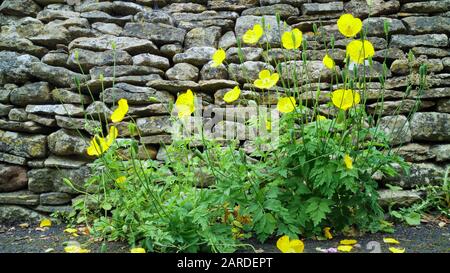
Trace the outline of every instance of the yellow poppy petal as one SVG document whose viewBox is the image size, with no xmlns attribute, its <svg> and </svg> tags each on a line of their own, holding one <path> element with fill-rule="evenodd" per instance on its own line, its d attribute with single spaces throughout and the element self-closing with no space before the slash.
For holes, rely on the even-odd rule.
<svg viewBox="0 0 450 273">
<path fill-rule="evenodd" d="M 397 240 L 393 238 L 383 238 L 383 242 L 389 244 L 399 244 L 401 243 Z"/>
<path fill-rule="evenodd" d="M 327 119 L 325 116 L 321 115 L 317 115 L 316 117 L 316 121 L 328 120 Z"/>
<path fill-rule="evenodd" d="M 118 102 L 118 106 L 116 110 L 112 113 L 111 118 L 112 122 L 115 123 L 122 121 L 126 114 L 127 114 L 129 107 L 128 108 L 128 103 L 126 99 L 120 99 Z"/>
<path fill-rule="evenodd" d="M 43 228 L 41 227 L 51 227 L 52 225 L 52 223 L 50 219 L 46 218 L 45 218 L 41 220 L 39 226 L 39 227 Z"/>
<path fill-rule="evenodd" d="M 263 34 L 263 29 L 261 25 L 259 24 L 255 24 L 252 29 L 247 30 L 245 34 L 244 34 L 242 38 L 245 44 L 256 44 L 259 40 Z"/>
<path fill-rule="evenodd" d="M 233 102 L 239 98 L 241 91 L 239 87 L 237 86 L 233 88 L 235 89 L 229 90 L 231 91 L 226 92 L 223 98 L 224 101 L 228 103 L 229 103 Z"/>
<path fill-rule="evenodd" d="M 276 245 L 279 250 L 283 253 L 288 253 L 290 249 L 290 243 L 289 245 L 290 239 L 289 241 L 289 236 L 285 235 L 281 237 L 277 240 L 277 241 Z"/>
<path fill-rule="evenodd" d="M 290 250 L 291 248 L 292 253 L 303 253 L 304 249 L 304 243 L 300 240 L 296 239 L 289 241 Z"/>
<path fill-rule="evenodd" d="M 121 184 L 125 182 L 127 178 L 125 176 L 122 176 L 118 177 L 115 181 L 116 183 Z"/>
<path fill-rule="evenodd" d="M 349 14 L 344 14 L 338 19 L 337 23 L 339 31 L 345 36 L 348 37 L 353 37 L 361 31 L 363 24 L 362 26 L 362 21 L 358 18 L 353 17 L 353 15 Z"/>
<path fill-rule="evenodd" d="M 350 252 L 352 250 L 353 246 L 349 245 L 339 245 L 337 248 L 338 251 L 341 252 Z"/>
<path fill-rule="evenodd" d="M 106 138 L 106 147 L 105 152 L 111 146 L 116 139 L 118 135 L 118 130 L 115 126 L 111 126 L 109 132 L 109 133 Z"/>
<path fill-rule="evenodd" d="M 327 239 L 331 240 L 333 237 L 330 231 L 332 229 L 329 227 L 325 227 L 324 230 L 324 235 Z"/>
<path fill-rule="evenodd" d="M 79 231 L 77 229 L 71 228 L 67 228 L 63 231 L 66 233 L 76 233 Z"/>
<path fill-rule="evenodd" d="M 275 73 L 271 74 L 270 71 L 265 69 L 266 70 L 262 70 L 259 74 L 259 79 L 257 79 L 254 81 L 254 85 L 258 88 L 263 89 L 269 89 L 277 84 L 279 77 L 278 73 Z"/>
<path fill-rule="evenodd" d="M 270 121 L 266 121 L 265 126 L 266 124 L 266 130 L 270 132 L 272 129 L 272 123 Z"/>
<path fill-rule="evenodd" d="M 323 59 L 323 63 L 327 68 L 331 70 L 335 67 L 335 63 L 333 59 L 327 54 L 326 54 Z"/>
<path fill-rule="evenodd" d="M 146 250 L 143 248 L 132 248 L 130 251 L 130 253 L 146 253 Z"/>
<path fill-rule="evenodd" d="M 405 248 L 401 248 L 391 247 L 389 249 L 390 252 L 395 253 L 405 253 L 406 249 Z"/>
<path fill-rule="evenodd" d="M 337 107 L 343 110 L 346 110 L 359 103 L 360 101 L 360 97 L 359 93 L 349 89 L 340 89 L 333 91 L 331 95 L 332 103 Z"/>
<path fill-rule="evenodd" d="M 347 169 L 353 169 L 353 159 L 347 154 L 345 154 L 344 157 L 344 162 L 346 166 Z"/>
<path fill-rule="evenodd" d="M 351 239 L 343 239 L 345 240 L 341 240 L 340 243 L 342 245 L 353 245 L 357 243 L 357 240 Z"/>
<path fill-rule="evenodd" d="M 302 40 L 302 32 L 298 29 L 293 29 L 292 31 L 288 31 L 283 33 L 282 38 L 282 44 L 284 48 L 289 49 L 296 49 L 300 47 Z"/>
<path fill-rule="evenodd" d="M 221 65 L 222 64 L 226 57 L 226 53 L 221 47 L 220 49 L 216 50 L 212 57 L 213 63 L 211 66 L 212 67 L 217 67 Z"/>
<path fill-rule="evenodd" d="M 364 63 L 364 60 L 370 57 L 373 57 L 375 53 L 374 47 L 370 41 L 366 40 L 363 42 L 359 40 L 354 40 L 347 44 L 346 51 L 346 55 L 349 56 L 350 60 L 356 63 L 360 64 Z"/>
<path fill-rule="evenodd" d="M 285 97 L 279 99 L 277 105 L 277 110 L 282 113 L 287 113 L 291 112 L 295 109 L 296 105 L 296 102 L 294 97 Z"/>
</svg>

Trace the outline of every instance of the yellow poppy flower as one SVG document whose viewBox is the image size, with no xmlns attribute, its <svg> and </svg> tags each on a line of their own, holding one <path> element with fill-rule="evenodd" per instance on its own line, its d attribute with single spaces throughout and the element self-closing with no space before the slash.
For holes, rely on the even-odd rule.
<svg viewBox="0 0 450 273">
<path fill-rule="evenodd" d="M 343 239 L 345 240 L 341 240 L 340 243 L 342 245 L 353 245 L 357 243 L 357 241 L 353 239 Z"/>
<path fill-rule="evenodd" d="M 45 218 L 41 220 L 39 226 L 39 227 L 43 228 L 44 227 L 51 227 L 52 225 L 52 223 L 50 219 L 46 218 Z"/>
<path fill-rule="evenodd" d="M 360 102 L 360 97 L 359 93 L 354 91 L 350 89 L 339 89 L 334 91 L 333 91 L 331 95 L 332 103 L 337 107 L 343 110 L 346 110 L 352 107 Z"/>
<path fill-rule="evenodd" d="M 327 239 L 331 240 L 333 237 L 330 231 L 332 229 L 329 227 L 325 227 L 323 231 L 324 231 L 324 235 Z"/>
<path fill-rule="evenodd" d="M 249 44 L 256 44 L 262 36 L 263 34 L 263 29 L 261 25 L 259 24 L 255 24 L 252 29 L 247 30 L 247 32 L 242 36 L 244 43 Z"/>
<path fill-rule="evenodd" d="M 224 50 L 221 48 L 217 50 L 216 50 L 212 57 L 213 63 L 211 66 L 212 67 L 217 67 L 221 65 L 225 59 L 226 58 L 226 54 Z"/>
<path fill-rule="evenodd" d="M 191 115 L 195 110 L 194 101 L 194 97 L 193 92 L 189 89 L 183 94 L 179 95 L 176 101 L 175 105 L 178 112 L 178 116 L 179 118 L 183 118 Z"/>
<path fill-rule="evenodd" d="M 113 143 L 117 137 L 118 135 L 118 131 L 116 127 L 111 125 L 109 133 L 106 138 L 103 138 L 97 135 L 94 136 L 90 143 L 90 145 L 87 149 L 87 151 L 88 155 L 93 156 L 99 156 L 108 150 L 109 148 Z"/>
<path fill-rule="evenodd" d="M 331 70 L 334 69 L 335 65 L 335 63 L 333 59 L 327 54 L 326 54 L 323 59 L 323 63 L 327 68 Z"/>
<path fill-rule="evenodd" d="M 258 88 L 263 89 L 268 89 L 276 85 L 279 79 L 279 77 L 278 73 L 275 73 L 271 74 L 271 72 L 269 70 L 265 69 L 266 70 L 262 70 L 259 74 L 259 79 L 257 79 L 254 81 L 254 85 Z"/>
<path fill-rule="evenodd" d="M 389 249 L 390 252 L 395 253 L 405 253 L 406 249 L 405 251 L 405 248 L 401 248 L 391 247 Z"/>
<path fill-rule="evenodd" d="M 401 243 L 397 240 L 393 238 L 383 238 L 383 242 L 389 244 L 399 244 Z"/>
<path fill-rule="evenodd" d="M 70 245 L 72 246 L 68 246 L 64 248 L 64 251 L 67 253 L 88 253 L 91 251 L 87 249 L 85 249 L 75 245 Z"/>
<path fill-rule="evenodd" d="M 111 118 L 112 122 L 115 123 L 122 121 L 128 111 L 128 104 L 127 100 L 122 98 L 118 102 L 118 106 L 116 110 L 112 113 Z"/>
<path fill-rule="evenodd" d="M 77 229 L 71 228 L 67 228 L 63 231 L 66 233 L 74 234 L 75 232 L 75 234 L 79 231 Z"/>
<path fill-rule="evenodd" d="M 317 115 L 316 117 L 316 121 L 320 121 L 327 120 L 327 118 L 325 116 L 321 115 Z"/>
<path fill-rule="evenodd" d="M 239 98 L 241 91 L 238 85 L 231 90 L 225 93 L 223 100 L 228 103 L 234 102 L 235 101 Z"/>
<path fill-rule="evenodd" d="M 145 249 L 143 248 L 132 248 L 130 251 L 130 253 L 146 253 Z"/>
<path fill-rule="evenodd" d="M 108 148 L 113 144 L 116 139 L 118 135 L 118 130 L 115 126 L 111 126 L 109 132 L 109 133 L 106 138 L 106 144 L 108 147 Z"/>
<path fill-rule="evenodd" d="M 127 178 L 125 176 L 121 176 L 119 177 L 114 181 L 118 184 L 123 184 L 126 180 Z"/>
<path fill-rule="evenodd" d="M 344 162 L 346 166 L 347 169 L 353 169 L 353 160 L 347 153 L 344 157 Z"/>
<path fill-rule="evenodd" d="M 353 15 L 349 14 L 344 14 L 338 19 L 337 23 L 339 31 L 345 36 L 348 37 L 353 37 L 361 31 L 363 25 L 361 20 L 358 18 L 353 17 Z"/>
<path fill-rule="evenodd" d="M 287 113 L 291 112 L 295 109 L 296 105 L 296 102 L 294 97 L 285 97 L 279 99 L 277 105 L 277 110 L 282 113 Z"/>
<path fill-rule="evenodd" d="M 292 29 L 294 30 L 288 32 L 284 32 L 282 36 L 282 44 L 284 48 L 289 49 L 295 49 L 299 48 L 302 42 L 302 32 L 298 29 Z"/>
<path fill-rule="evenodd" d="M 302 241 L 297 239 L 291 240 L 290 241 L 289 236 L 285 235 L 278 239 L 278 240 L 276 244 L 278 249 L 283 253 L 302 253 L 304 250 L 304 245 Z"/>
<path fill-rule="evenodd" d="M 271 121 L 267 120 L 266 121 L 265 123 L 266 129 L 269 133 L 272 129 L 272 125 Z"/>
<path fill-rule="evenodd" d="M 346 56 L 349 56 L 350 60 L 356 63 L 360 64 L 364 63 L 364 60 L 370 57 L 374 56 L 375 52 L 374 48 L 371 42 L 367 40 L 362 41 L 358 40 L 353 40 L 347 45 L 346 50 Z"/>
<path fill-rule="evenodd" d="M 341 252 L 350 252 L 352 250 L 353 246 L 349 245 L 339 245 L 337 248 L 338 251 Z"/>
</svg>

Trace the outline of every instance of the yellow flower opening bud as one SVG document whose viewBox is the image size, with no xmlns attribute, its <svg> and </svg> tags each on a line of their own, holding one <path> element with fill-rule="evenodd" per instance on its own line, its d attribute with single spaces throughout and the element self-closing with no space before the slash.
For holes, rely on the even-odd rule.
<svg viewBox="0 0 450 273">
<path fill-rule="evenodd" d="M 327 54 L 326 54 L 323 59 L 323 63 L 325 66 L 326 67 L 331 70 L 335 68 L 335 63 L 333 59 Z"/>
</svg>

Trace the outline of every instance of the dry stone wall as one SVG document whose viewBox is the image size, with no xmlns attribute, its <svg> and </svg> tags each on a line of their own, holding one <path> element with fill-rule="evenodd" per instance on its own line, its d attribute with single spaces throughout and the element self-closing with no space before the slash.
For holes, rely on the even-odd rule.
<svg viewBox="0 0 450 273">
<path fill-rule="evenodd" d="M 376 52 L 367 108 L 370 112 L 380 106 L 375 103 L 380 93 L 378 78 L 385 54 L 389 68 L 384 116 L 381 120 L 382 129 L 393 135 L 392 144 L 403 144 L 396 149 L 412 164 L 411 174 L 389 180 L 409 190 L 417 185 L 442 182 L 443 173 L 450 160 L 450 0 L 400 0 L 389 1 L 373 0 L 370 9 L 365 0 L 338 1 L 320 0 L 144 0 L 122 1 L 28 0 L 2 0 L 0 9 L 0 221 L 38 218 L 41 213 L 68 210 L 77 193 L 63 183 L 62 178 L 67 177 L 80 186 L 89 175 L 89 163 L 93 159 L 86 156 L 85 149 L 94 130 L 114 108 L 114 103 L 120 98 L 126 98 L 130 105 L 130 111 L 143 135 L 141 143 L 147 147 L 152 158 L 163 159 L 164 155 L 159 149 L 159 142 L 170 143 L 168 103 L 173 102 L 177 94 L 190 88 L 202 97 L 205 107 L 219 107 L 224 105 L 222 98 L 225 91 L 239 83 L 243 92 L 243 100 L 262 95 L 248 90 L 242 71 L 248 71 L 248 77 L 254 78 L 262 67 L 274 68 L 262 61 L 283 61 L 275 15 L 277 11 L 286 23 L 285 29 L 299 28 L 315 50 L 309 52 L 311 80 L 316 82 L 322 77 L 321 87 L 326 95 L 330 87 L 322 81 L 329 76 L 321 63 L 325 50 L 313 37 L 313 23 L 320 25 L 319 32 L 334 36 L 336 40 L 333 57 L 339 65 L 343 63 L 347 41 L 337 30 L 336 21 L 342 13 L 351 13 L 363 19 Z M 243 47 L 245 63 L 239 64 L 236 39 L 254 24 L 261 22 L 262 15 L 270 26 L 268 41 L 273 48 L 267 51 L 253 47 Z M 419 111 L 411 116 L 407 116 L 418 94 L 413 92 L 405 99 L 405 90 L 410 80 L 416 88 L 418 81 L 407 77 L 411 69 L 416 70 L 421 63 L 427 63 L 429 88 L 425 93 Z M 211 68 L 211 56 L 218 47 L 226 50 L 229 67 Z M 383 196 L 387 199 L 397 197 L 406 201 L 418 196 L 411 192 Z M 332 114 L 325 105 L 330 98 L 323 96 L 319 100 L 323 114 Z M 383 28 L 384 20 L 390 21 L 391 33 L 386 39 Z M 127 137 L 127 120 L 118 125 L 122 137 Z M 407 52 L 411 52 L 416 56 L 411 68 L 407 62 Z M 75 77 L 85 84 L 80 95 L 76 88 Z M 85 115 L 99 117 L 92 121 L 85 121 Z M 76 51 L 83 73 L 75 62 Z M 313 99 L 312 94 L 304 93 L 304 99 Z M 93 92 L 94 100 L 90 96 L 86 86 Z M 103 76 L 103 91 L 99 75 Z M 401 104 L 400 113 L 394 111 Z"/>
</svg>

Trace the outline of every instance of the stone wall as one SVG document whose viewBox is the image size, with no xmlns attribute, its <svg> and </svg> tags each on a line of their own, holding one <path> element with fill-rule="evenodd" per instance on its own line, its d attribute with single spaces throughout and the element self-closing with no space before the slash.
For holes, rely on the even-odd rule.
<svg viewBox="0 0 450 273">
<path fill-rule="evenodd" d="M 270 32 L 277 33 L 275 13 L 279 12 L 283 20 L 292 28 L 299 28 L 314 49 L 308 57 L 317 62 L 312 62 L 315 75 L 326 73 L 321 61 L 325 52 L 320 43 L 315 42 L 312 31 L 313 23 L 320 25 L 319 31 L 334 35 L 336 39 L 333 57 L 339 65 L 343 62 L 347 40 L 337 32 L 336 21 L 342 13 L 351 13 L 363 20 L 368 29 L 368 36 L 376 48 L 368 108 L 369 112 L 377 108 L 376 99 L 380 94 L 378 77 L 385 52 L 390 70 L 388 74 L 385 108 L 382 126 L 387 132 L 394 132 L 406 124 L 392 141 L 396 144 L 404 143 L 397 151 L 413 164 L 411 174 L 388 181 L 410 189 L 416 185 L 441 182 L 444 170 L 450 159 L 450 0 L 400 0 L 388 1 L 374 0 L 370 10 L 365 1 L 293 0 L 144 0 L 122 1 L 26 0 L 2 0 L 0 11 L 0 222 L 10 219 L 36 218 L 41 213 L 68 210 L 77 193 L 62 182 L 64 176 L 80 185 L 89 174 L 88 164 L 93 159 L 86 156 L 85 149 L 96 125 L 100 124 L 102 118 L 86 123 L 84 115 L 99 117 L 98 113 L 111 113 L 118 98 L 125 97 L 129 101 L 130 111 L 143 135 L 141 141 L 149 150 L 152 157 L 162 159 L 163 153 L 158 151 L 160 142 L 169 143 L 167 104 L 175 100 L 177 93 L 190 88 L 202 97 L 205 107 L 224 106 L 222 98 L 225 91 L 239 82 L 242 90 L 247 90 L 241 72 L 246 68 L 250 77 L 254 77 L 264 64 L 262 60 L 281 61 L 280 42 L 275 34 L 270 37 L 271 50 L 267 51 L 252 47 L 244 48 L 245 63 L 241 65 L 237 54 L 236 36 L 240 36 L 263 16 L 271 26 Z M 412 68 L 416 70 L 420 63 L 428 64 L 430 89 L 426 90 L 419 112 L 410 117 L 406 117 L 417 95 L 414 91 L 405 99 L 409 70 L 407 54 L 410 50 L 416 57 Z M 229 67 L 211 68 L 211 54 L 219 47 L 226 50 Z M 391 33 L 387 41 L 383 29 L 384 20 L 390 21 Z M 80 95 L 76 88 L 74 76 L 86 82 Z M 74 51 L 78 53 L 84 76 L 74 61 Z M 126 136 L 127 121 L 119 125 L 122 138 Z M 112 42 L 116 45 L 116 68 L 114 72 Z M 253 91 L 243 91 L 244 100 L 256 95 Z M 104 93 L 99 80 L 101 73 L 104 77 Z M 329 90 L 329 85 L 321 83 L 325 95 Z M 392 116 L 401 103 L 400 115 Z M 320 104 L 326 104 L 328 97 L 320 98 Z M 95 101 L 90 96 L 86 86 L 92 91 Z M 114 74 L 116 83 L 112 89 Z M 321 110 L 329 114 L 325 106 Z M 413 80 L 414 90 L 418 83 Z"/>
</svg>

